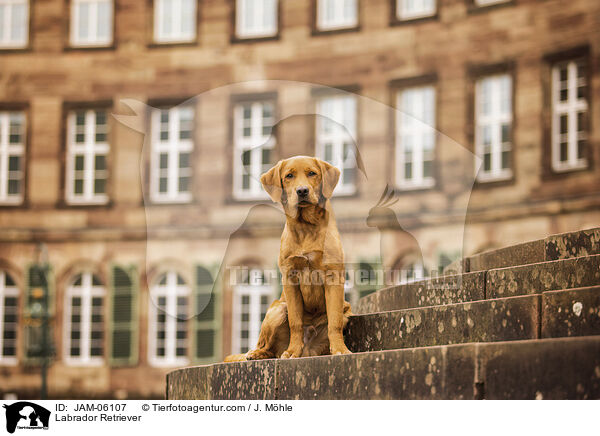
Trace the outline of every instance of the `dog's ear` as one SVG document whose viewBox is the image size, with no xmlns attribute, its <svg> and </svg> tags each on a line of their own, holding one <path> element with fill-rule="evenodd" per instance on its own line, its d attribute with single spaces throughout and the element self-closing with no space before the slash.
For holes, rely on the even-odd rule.
<svg viewBox="0 0 600 436">
<path fill-rule="evenodd" d="M 340 170 L 334 166 L 320 159 L 315 158 L 316 161 L 320 168 L 322 176 L 322 193 L 325 198 L 331 198 L 334 190 L 339 180 L 340 174 Z"/>
<path fill-rule="evenodd" d="M 282 159 L 273 167 L 267 172 L 261 176 L 260 181 L 263 187 L 273 201 L 277 203 L 281 201 L 283 189 L 281 183 L 280 171 L 283 161 Z"/>
</svg>

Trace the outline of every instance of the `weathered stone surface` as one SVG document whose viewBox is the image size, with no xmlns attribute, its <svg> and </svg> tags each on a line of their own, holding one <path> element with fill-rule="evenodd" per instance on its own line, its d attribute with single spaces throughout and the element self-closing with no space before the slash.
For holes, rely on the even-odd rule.
<svg viewBox="0 0 600 436">
<path fill-rule="evenodd" d="M 600 336 L 578 338 L 557 338 L 534 341 L 524 341 L 490 344 L 479 344 L 478 369 L 478 380 L 486 399 L 600 399 Z"/>
<path fill-rule="evenodd" d="M 543 317 L 542 320 L 542 338 L 573 336 L 600 335 L 600 286 L 595 287 L 583 288 L 574 290 L 545 292 L 542 296 Z"/>
<path fill-rule="evenodd" d="M 579 399 L 600 399 L 600 336 L 583 337 L 451 345 L 353 354 L 349 355 L 291 359 L 282 359 L 252 362 L 252 369 L 245 363 L 220 364 L 204 367 L 183 368 L 167 375 L 169 399 L 206 399 L 210 398 L 263 399 Z M 222 376 L 214 377 L 216 367 L 227 373 L 226 387 L 219 388 L 217 384 L 223 381 Z M 219 390 L 222 395 L 211 397 L 202 389 L 207 386 Z M 221 389 L 234 390 L 231 394 L 224 395 Z M 266 377 L 261 380 L 255 376 L 262 373 Z M 247 377 L 248 368 L 254 375 Z M 255 394 L 261 390 L 261 397 Z"/>
<path fill-rule="evenodd" d="M 470 257 L 466 259 L 466 264 L 469 272 L 480 271 L 513 266 L 537 263 L 545 261 L 544 246 L 544 240 L 537 240 L 499 249 L 487 251 Z"/>
<path fill-rule="evenodd" d="M 210 384 L 213 368 L 212 364 L 204 366 L 200 366 L 184 368 L 173 371 L 167 374 L 166 379 L 167 386 L 166 391 L 166 398 L 182 400 L 189 399 L 198 399 L 205 400 L 210 399 Z"/>
<path fill-rule="evenodd" d="M 600 285 L 600 255 L 545 262 L 529 265 L 491 270 L 487 272 L 486 281 L 486 297 L 493 298 L 539 293 L 546 291 L 567 289 L 590 286 Z"/>
<path fill-rule="evenodd" d="M 245 399 L 247 400 L 275 398 L 275 371 L 276 359 L 270 359 L 268 360 L 221 364 L 214 365 L 211 380 L 211 399 L 218 400 L 232 400 Z"/>
<path fill-rule="evenodd" d="M 278 360 L 278 399 L 454 399 L 473 398 L 473 381 L 475 373 L 475 363 L 473 346 L 464 345 L 459 347 L 437 347 L 354 354 L 350 355 L 282 360 Z"/>
<path fill-rule="evenodd" d="M 268 360 L 231 363 L 224 363 L 180 369 L 167 374 L 167 399 L 175 399 L 179 400 L 188 399 L 234 400 L 243 399 L 250 400 L 275 398 L 275 368 L 276 362 L 273 358 Z"/>
<path fill-rule="evenodd" d="M 354 313 L 360 314 L 438 305 L 458 303 L 470 301 L 481 300 L 485 298 L 485 272 L 477 272 L 457 275 L 443 276 L 432 279 L 415 282 L 383 289 L 360 299 L 353 309 Z"/>
<path fill-rule="evenodd" d="M 440 306 L 411 309 L 352 316 L 345 331 L 345 341 L 350 350 L 354 352 L 372 351 L 473 342 L 501 341 L 537 338 L 539 329 L 540 297 L 536 295 Z"/>
<path fill-rule="evenodd" d="M 600 228 L 586 230 L 549 236 L 545 241 L 545 252 L 546 260 L 553 260 L 600 254 Z"/>
</svg>

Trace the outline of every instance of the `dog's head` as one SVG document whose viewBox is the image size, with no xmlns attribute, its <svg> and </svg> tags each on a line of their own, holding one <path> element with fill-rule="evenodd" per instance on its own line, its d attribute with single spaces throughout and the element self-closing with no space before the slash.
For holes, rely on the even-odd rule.
<svg viewBox="0 0 600 436">
<path fill-rule="evenodd" d="M 295 216 L 299 209 L 323 204 L 325 200 L 331 197 L 340 176 L 340 171 L 330 164 L 317 158 L 305 156 L 298 156 L 280 161 L 266 173 L 261 176 L 261 184 L 274 202 L 281 202 L 288 214 Z"/>
</svg>

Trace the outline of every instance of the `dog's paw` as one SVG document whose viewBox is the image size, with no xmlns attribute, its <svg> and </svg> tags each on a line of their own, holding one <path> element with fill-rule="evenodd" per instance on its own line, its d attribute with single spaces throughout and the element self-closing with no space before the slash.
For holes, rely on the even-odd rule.
<svg viewBox="0 0 600 436">
<path fill-rule="evenodd" d="M 332 355 L 336 355 L 351 354 L 351 353 L 345 345 L 342 347 L 332 347 L 330 350 L 330 354 Z"/>
<path fill-rule="evenodd" d="M 257 350 L 251 350 L 246 353 L 246 359 L 249 360 L 259 360 L 268 359 L 273 357 L 272 353 L 268 351 L 260 349 L 255 349 Z"/>
<path fill-rule="evenodd" d="M 296 358 L 301 357 L 302 351 L 293 350 L 287 349 L 289 350 L 284 351 L 280 357 L 280 358 L 285 359 L 292 358 Z"/>
</svg>

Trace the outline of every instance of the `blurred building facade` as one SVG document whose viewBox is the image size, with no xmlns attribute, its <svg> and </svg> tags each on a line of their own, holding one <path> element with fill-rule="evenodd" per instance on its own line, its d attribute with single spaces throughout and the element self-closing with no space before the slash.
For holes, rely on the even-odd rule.
<svg viewBox="0 0 600 436">
<path fill-rule="evenodd" d="M 403 269 L 405 281 L 423 276 L 460 256 L 558 233 L 598 226 L 600 219 L 600 124 L 600 3 L 588 0 L 205 0 L 0 0 L 0 393 L 35 398 L 39 391 L 39 278 L 32 273 L 40 242 L 47 250 L 50 328 L 54 354 L 49 373 L 50 397 L 162 398 L 165 372 L 174 367 L 212 362 L 252 346 L 269 302 L 280 292 L 275 279 L 265 279 L 260 271 L 275 270 L 283 217 L 262 191 L 257 177 L 279 159 L 301 153 L 329 160 L 343 171 L 333 201 L 349 264 Z M 482 160 L 472 191 L 453 190 L 457 175 L 475 176 L 474 157 L 465 165 L 451 141 Z M 123 99 L 137 100 L 155 109 L 144 110 L 139 130 L 112 117 L 112 113 L 135 117 Z M 259 81 L 204 100 L 192 98 L 227 84 Z M 374 289 L 349 282 L 347 296 L 352 301 Z M 365 99 L 402 110 L 408 117 L 370 109 Z M 242 266 L 241 282 L 232 286 L 227 265 Z M 469 206 L 465 221 L 453 204 L 458 196 Z M 366 223 L 381 198 L 384 218 Z M 397 204 L 381 196 L 386 184 L 394 188 Z M 355 144 L 365 169 L 357 169 Z M 448 235 L 464 234 L 464 246 Z M 314 112 L 324 117 L 294 115 Z"/>
</svg>

